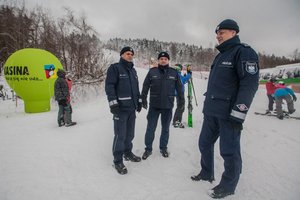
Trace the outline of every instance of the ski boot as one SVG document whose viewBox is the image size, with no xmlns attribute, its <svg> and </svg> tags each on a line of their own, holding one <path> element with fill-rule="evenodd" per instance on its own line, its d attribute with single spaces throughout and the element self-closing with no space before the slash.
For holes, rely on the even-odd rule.
<svg viewBox="0 0 300 200">
<path fill-rule="evenodd" d="M 277 116 L 278 119 L 283 120 L 284 116 L 285 115 L 281 115 Z"/>
<path fill-rule="evenodd" d="M 290 109 L 289 114 L 292 114 L 297 110 L 295 109 L 292 110 L 291 111 Z"/>
<path fill-rule="evenodd" d="M 66 123 L 65 126 L 66 127 L 72 126 L 77 124 L 77 122 L 69 122 L 71 123 Z"/>
<path fill-rule="evenodd" d="M 265 115 L 271 115 L 272 113 L 272 111 L 270 110 L 266 110 Z"/>
<path fill-rule="evenodd" d="M 185 128 L 185 127 L 180 121 L 176 121 L 174 124 L 174 128 Z"/>
</svg>

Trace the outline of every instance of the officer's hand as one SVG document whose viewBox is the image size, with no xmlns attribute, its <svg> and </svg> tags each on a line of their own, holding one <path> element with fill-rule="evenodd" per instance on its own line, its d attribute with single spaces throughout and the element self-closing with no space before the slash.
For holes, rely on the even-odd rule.
<svg viewBox="0 0 300 200">
<path fill-rule="evenodd" d="M 231 125 L 233 129 L 239 131 L 243 130 L 243 126 L 242 123 L 238 122 L 234 120 L 230 119 Z"/>
<path fill-rule="evenodd" d="M 63 106 L 66 107 L 67 105 L 67 100 L 66 99 L 62 99 L 58 101 L 58 104 Z"/>
<path fill-rule="evenodd" d="M 148 106 L 148 103 L 146 99 L 142 99 L 142 107 L 147 110 Z"/>
<path fill-rule="evenodd" d="M 119 105 L 120 104 L 114 104 L 110 106 L 110 112 L 115 115 L 119 113 L 120 110 Z"/>
<path fill-rule="evenodd" d="M 296 95 L 291 96 L 293 97 L 293 101 L 295 101 L 296 103 L 297 99 Z"/>
<path fill-rule="evenodd" d="M 137 112 L 140 112 L 142 108 L 142 102 L 140 102 L 138 103 Z"/>
</svg>

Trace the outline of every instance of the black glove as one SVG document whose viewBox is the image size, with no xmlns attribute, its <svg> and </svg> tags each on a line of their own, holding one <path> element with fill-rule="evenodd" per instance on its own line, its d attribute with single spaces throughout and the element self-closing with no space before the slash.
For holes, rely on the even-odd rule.
<svg viewBox="0 0 300 200">
<path fill-rule="evenodd" d="M 231 124 L 233 129 L 236 130 L 240 131 L 243 130 L 243 126 L 242 123 L 232 120 L 230 120 Z"/>
<path fill-rule="evenodd" d="M 110 112 L 115 115 L 119 113 L 120 110 L 119 105 L 120 104 L 114 104 L 110 106 Z"/>
<path fill-rule="evenodd" d="M 142 99 L 142 107 L 147 110 L 148 106 L 148 103 L 146 99 Z"/>
<path fill-rule="evenodd" d="M 293 101 L 295 101 L 296 103 L 297 99 L 296 95 L 291 96 L 293 97 Z"/>
<path fill-rule="evenodd" d="M 142 102 L 138 102 L 137 112 L 140 112 L 142 108 Z"/>
<path fill-rule="evenodd" d="M 66 99 L 62 99 L 58 101 L 58 104 L 63 106 L 66 107 L 67 105 L 67 100 Z"/>
</svg>

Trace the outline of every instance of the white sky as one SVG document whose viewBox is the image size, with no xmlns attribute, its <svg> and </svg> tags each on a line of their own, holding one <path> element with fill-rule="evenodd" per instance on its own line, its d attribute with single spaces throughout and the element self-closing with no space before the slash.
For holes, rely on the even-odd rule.
<svg viewBox="0 0 300 200">
<path fill-rule="evenodd" d="M 24 0 L 26 3 L 26 7 L 32 7 L 36 5 L 40 5 L 51 10 L 51 15 L 56 16 L 63 12 L 62 6 L 70 7 L 76 14 L 80 15 L 84 14 L 87 18 L 89 23 L 98 31 L 102 39 L 107 39 L 116 37 L 127 38 L 139 38 L 156 39 L 164 41 L 173 41 L 210 47 L 216 44 L 214 29 L 222 19 L 230 18 L 235 19 L 238 23 L 240 27 L 240 36 L 242 41 L 248 44 L 258 51 L 281 56 L 289 56 L 297 47 L 300 51 L 300 39 L 299 35 L 300 29 L 300 0 L 202 0 L 95 0 L 31 0 Z"/>
</svg>

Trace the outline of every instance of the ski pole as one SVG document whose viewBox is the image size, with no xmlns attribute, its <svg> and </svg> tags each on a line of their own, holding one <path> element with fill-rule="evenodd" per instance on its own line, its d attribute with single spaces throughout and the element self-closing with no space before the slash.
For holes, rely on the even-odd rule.
<svg viewBox="0 0 300 200">
<path fill-rule="evenodd" d="M 193 83 L 193 79 L 191 77 L 191 82 L 194 96 L 195 98 L 194 97 L 196 105 L 197 107 L 198 105 L 196 97 L 195 92 L 195 91 Z"/>
</svg>

